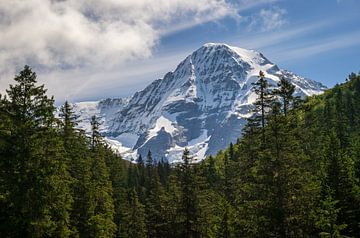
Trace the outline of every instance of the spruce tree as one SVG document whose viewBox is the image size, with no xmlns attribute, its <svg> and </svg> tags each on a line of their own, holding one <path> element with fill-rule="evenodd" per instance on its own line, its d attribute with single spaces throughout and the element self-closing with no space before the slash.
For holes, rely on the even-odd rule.
<svg viewBox="0 0 360 238">
<path fill-rule="evenodd" d="M 145 166 L 144 161 L 141 155 L 141 153 L 138 157 L 136 167 L 136 172 L 137 172 L 136 176 L 138 179 L 139 187 L 144 187 L 145 185 Z"/>
<path fill-rule="evenodd" d="M 336 201 L 338 201 L 336 208 L 340 209 L 337 215 L 338 219 L 337 223 L 340 224 L 342 223 L 347 225 L 342 233 L 349 236 L 357 234 L 360 232 L 359 220 L 360 216 L 360 209 L 358 205 L 360 201 L 360 193 L 359 182 L 355 174 L 354 163 L 351 158 L 341 150 L 340 141 L 336 136 L 334 129 L 327 139 L 327 146 L 325 156 L 324 158 L 326 162 L 326 181 L 324 186 L 328 187 L 330 190 L 329 195 Z"/>
<path fill-rule="evenodd" d="M 125 211 L 124 224 L 121 225 L 125 226 L 120 235 L 120 237 L 134 238 L 143 238 L 147 237 L 147 233 L 145 219 L 145 212 L 144 207 L 140 202 L 137 195 L 136 190 L 132 189 L 129 194 L 128 199 L 128 207 L 126 213 Z"/>
<path fill-rule="evenodd" d="M 107 150 L 102 141 L 98 128 L 99 124 L 94 116 L 91 122 L 92 129 L 91 136 L 91 146 L 92 150 L 91 157 L 91 186 L 89 206 L 88 210 L 89 212 L 87 223 L 88 224 L 86 234 L 92 237 L 109 237 L 114 235 L 116 231 L 116 225 L 114 222 L 115 209 L 114 205 L 112 184 L 110 178 L 110 174 L 109 169 L 106 163 Z"/>
<path fill-rule="evenodd" d="M 197 186 L 196 177 L 194 166 L 191 162 L 190 154 L 189 150 L 185 149 L 182 158 L 183 162 L 179 166 L 179 178 L 181 193 L 181 204 L 179 214 L 181 217 L 181 229 L 182 237 L 186 238 L 190 238 L 199 237 L 198 220 L 199 213 L 198 208 Z"/>
<path fill-rule="evenodd" d="M 157 170 L 160 181 L 162 185 L 162 186 L 167 187 L 168 183 L 168 178 L 170 174 L 170 165 L 167 159 L 162 158 L 157 164 Z"/>
<path fill-rule="evenodd" d="M 293 95 L 295 91 L 295 86 L 288 80 L 283 77 L 282 77 L 278 83 L 277 85 L 278 87 L 277 89 L 273 90 L 273 94 L 280 97 L 283 109 L 282 110 L 285 115 L 286 116 L 291 105 L 292 100 L 293 102 L 294 97 Z"/>
<path fill-rule="evenodd" d="M 60 133 L 62 138 L 66 156 L 66 161 L 68 165 L 69 172 L 72 178 L 71 183 L 71 193 L 74 201 L 71 214 L 71 224 L 79 235 L 82 236 L 86 230 L 88 213 L 88 204 L 90 195 L 91 181 L 91 174 L 90 170 L 91 166 L 91 161 L 88 155 L 89 151 L 86 136 L 75 128 L 77 124 L 77 116 L 74 114 L 72 106 L 66 101 L 60 109 L 61 128 Z"/>
<path fill-rule="evenodd" d="M 72 107 L 68 101 L 65 101 L 64 105 L 60 108 L 60 113 L 59 115 L 62 120 L 63 132 L 63 137 L 67 139 L 68 138 L 74 136 L 76 129 L 78 116 L 75 115 Z M 65 144 L 69 143 L 65 141 Z"/>
<path fill-rule="evenodd" d="M 262 138 L 264 144 L 265 142 L 265 136 L 264 131 L 266 120 L 266 114 L 267 112 L 270 108 L 272 100 L 272 96 L 271 92 L 269 88 L 269 84 L 265 78 L 265 76 L 264 72 L 260 71 L 258 76 L 259 78 L 256 82 L 252 84 L 253 86 L 253 90 L 257 96 L 257 98 L 255 102 L 254 103 L 255 107 L 254 109 L 255 115 L 254 120 L 259 121 L 262 131 Z"/>
<path fill-rule="evenodd" d="M 204 177 L 206 178 L 206 181 L 209 186 L 209 187 L 214 188 L 218 187 L 219 177 L 215 163 L 215 159 L 213 156 L 209 156 L 206 161 L 203 169 L 204 173 Z"/>
<path fill-rule="evenodd" d="M 9 150 L 10 146 L 11 130 L 12 126 L 10 118 L 7 112 L 5 107 L 6 103 L 6 97 L 3 97 L 0 93 L 0 236 L 4 236 L 9 233 L 8 220 L 11 213 L 8 211 L 10 210 L 9 206 L 11 203 L 10 198 L 11 200 L 10 193 L 11 189 L 14 184 L 10 181 L 9 176 L 12 176 L 12 164 L 10 164 L 11 160 L 10 156 L 11 154 Z"/>
<path fill-rule="evenodd" d="M 91 117 L 91 123 L 90 121 L 91 127 L 91 147 L 94 149 L 96 145 L 100 144 L 101 143 L 101 139 L 100 128 L 100 124 L 98 120 L 95 115 Z"/>
<path fill-rule="evenodd" d="M 106 164 L 109 169 L 109 178 L 111 182 L 114 207 L 114 217 L 113 221 L 117 226 L 117 231 L 116 233 L 118 237 L 120 233 L 120 228 L 123 222 L 125 222 L 123 218 L 124 218 L 123 209 L 127 209 L 125 207 L 126 194 L 127 188 L 126 184 L 127 178 L 127 172 L 125 162 L 121 157 L 116 155 L 110 148 L 106 148 Z"/>
<path fill-rule="evenodd" d="M 153 173 L 149 180 L 149 185 L 147 189 L 147 194 L 145 203 L 146 221 L 147 229 L 148 233 L 148 237 L 167 237 L 167 232 L 165 228 L 165 222 L 164 218 L 163 213 L 164 212 L 162 202 L 165 194 L 160 182 L 159 177 L 157 173 Z"/>
<path fill-rule="evenodd" d="M 26 65 L 23 70 L 15 77 L 16 84 L 10 86 L 6 93 L 10 98 L 2 100 L 2 106 L 12 125 L 8 139 L 9 143 L 2 161 L 7 165 L 7 177 L 5 182 L 8 186 L 8 201 L 12 203 L 8 205 L 8 216 L 6 220 L 7 236 L 18 236 L 22 237 L 29 236 L 55 236 L 68 237 L 71 233 L 69 217 L 72 201 L 69 189 L 69 175 L 64 158 L 64 151 L 55 126 L 56 122 L 54 115 L 54 100 L 46 95 L 46 90 L 43 85 L 37 87 L 36 74 Z"/>
</svg>

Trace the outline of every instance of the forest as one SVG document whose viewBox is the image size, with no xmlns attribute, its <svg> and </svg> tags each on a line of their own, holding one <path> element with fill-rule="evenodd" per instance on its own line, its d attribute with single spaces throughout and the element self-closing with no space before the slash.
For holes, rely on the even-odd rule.
<svg viewBox="0 0 360 238">
<path fill-rule="evenodd" d="M 36 74 L 29 66 L 25 66 L 7 90 L 6 95 L 0 96 L 0 237 L 110 237 L 133 238 L 153 237 L 190 238 L 214 237 L 218 238 L 259 237 L 360 237 L 360 74 L 351 73 L 344 83 L 336 85 L 322 94 L 302 99 L 294 96 L 295 87 L 284 78 L 274 87 L 269 85 L 262 73 L 253 85 L 257 98 L 254 108 L 254 112 L 236 143 L 199 163 L 193 163 L 193 157 L 187 149 L 183 154 L 183 163 L 170 164 L 163 158 L 153 158 L 150 150 L 146 158 L 139 157 L 135 164 L 124 160 L 110 149 L 101 135 L 97 118 L 92 117 L 90 134 L 77 129 L 78 117 L 74 114 L 71 104 L 66 101 L 57 114 L 54 97 L 48 97 L 46 87 L 37 83 Z"/>
</svg>

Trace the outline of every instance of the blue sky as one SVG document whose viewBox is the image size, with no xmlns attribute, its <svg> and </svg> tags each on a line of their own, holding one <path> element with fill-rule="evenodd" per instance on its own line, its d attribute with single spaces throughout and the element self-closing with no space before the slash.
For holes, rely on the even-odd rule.
<svg viewBox="0 0 360 238">
<path fill-rule="evenodd" d="M 64 0 L 14 0 L 0 2 L 0 93 L 6 89 L 14 76 L 25 64 L 29 64 L 37 73 L 39 82 L 46 84 L 50 94 L 55 95 L 58 104 L 67 99 L 71 102 L 129 96 L 145 87 L 154 80 L 175 69 L 178 63 L 202 45 L 209 42 L 220 42 L 239 47 L 257 50 L 282 68 L 292 71 L 299 75 L 316 80 L 330 87 L 337 83 L 342 83 L 350 72 L 360 72 L 360 0 L 354 0 L 164 0 Z"/>
<path fill-rule="evenodd" d="M 245 17 L 238 22 L 231 18 L 226 18 L 216 23 L 212 22 L 164 37 L 158 47 L 157 55 L 167 51 L 190 51 L 207 42 L 223 42 L 235 46 L 253 49 L 259 51 L 282 68 L 290 70 L 298 74 L 321 82 L 330 87 L 337 83 L 343 82 L 349 73 L 360 71 L 360 1 L 352 0 L 319 0 L 315 1 L 293 0 L 277 1 L 240 12 Z M 258 22 L 254 27 L 249 27 L 250 22 L 254 21 L 262 9 L 282 12 L 281 17 L 273 21 L 283 21 L 276 27 L 268 29 L 263 29 L 263 22 Z"/>
</svg>

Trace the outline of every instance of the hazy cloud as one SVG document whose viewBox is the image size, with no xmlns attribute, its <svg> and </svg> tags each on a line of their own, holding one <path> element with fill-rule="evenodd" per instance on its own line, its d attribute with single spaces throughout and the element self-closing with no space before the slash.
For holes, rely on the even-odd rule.
<svg viewBox="0 0 360 238">
<path fill-rule="evenodd" d="M 134 76 L 139 71 L 148 72 L 138 67 L 137 62 L 150 57 L 154 48 L 163 36 L 210 21 L 216 21 L 225 17 L 240 18 L 239 11 L 243 9 L 247 9 L 276 0 L 259 0 L 255 1 L 245 0 L 237 1 L 217 0 L 103 0 L 13 0 L 0 2 L 0 92 L 6 88 L 16 72 L 26 64 L 30 65 L 40 74 L 40 80 L 45 80 L 51 94 L 55 95 L 60 101 L 65 98 L 70 97 L 76 100 L 96 91 L 99 86 L 89 84 L 94 83 L 105 85 L 126 85 L 133 82 Z M 145 62 L 152 71 L 162 72 L 163 65 L 168 66 L 175 63 L 164 62 L 161 66 L 156 60 Z M 119 76 L 125 71 L 130 71 L 124 76 Z M 161 67 L 158 70 L 152 67 Z"/>
<path fill-rule="evenodd" d="M 250 17 L 250 23 L 248 27 L 251 31 L 257 31 L 264 32 L 278 29 L 287 23 L 286 19 L 285 18 L 286 12 L 287 14 L 286 10 L 278 7 L 270 7 L 272 8 L 265 9 L 261 9 L 259 13 L 254 15 Z"/>
<path fill-rule="evenodd" d="M 360 41 L 358 40 L 360 37 L 360 31 L 352 32 L 340 35 L 334 37 L 324 38 L 318 41 L 312 42 L 306 42 L 306 44 L 293 47 L 285 48 L 273 54 L 275 56 L 285 61 L 297 59 L 301 59 L 311 57 L 315 55 L 348 47 L 360 45 Z"/>
<path fill-rule="evenodd" d="M 0 65 L 15 63 L 22 65 L 26 61 L 46 68 L 57 67 L 80 67 L 88 64 L 99 65 L 115 64 L 125 60 L 147 57 L 151 55 L 151 50 L 161 35 L 169 29 L 178 28 L 184 24 L 188 27 L 197 24 L 235 14 L 230 5 L 223 0 L 199 0 L 195 1 L 189 0 L 107 0 L 100 1 L 94 0 L 69 0 L 65 1 L 53 0 L 14 0 L 10 1 L 0 1 Z"/>
</svg>

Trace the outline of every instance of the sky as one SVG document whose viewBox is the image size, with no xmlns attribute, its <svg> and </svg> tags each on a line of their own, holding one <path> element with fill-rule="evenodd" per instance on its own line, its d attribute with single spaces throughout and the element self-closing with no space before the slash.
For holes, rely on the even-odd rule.
<svg viewBox="0 0 360 238">
<path fill-rule="evenodd" d="M 329 87 L 344 81 L 348 74 L 360 71 L 360 0 L 217 0 L 26 0 L 0 0 L 0 92 L 4 93 L 14 76 L 27 63 L 37 72 L 39 82 L 45 84 L 49 94 L 54 95 L 58 104 L 67 100 L 71 102 L 99 100 L 105 98 L 116 98 L 129 96 L 145 87 L 154 80 L 163 77 L 166 72 L 171 71 L 188 55 L 208 42 L 216 42 L 259 51 L 281 68 L 290 70 L 297 74 L 320 82 Z"/>
</svg>

